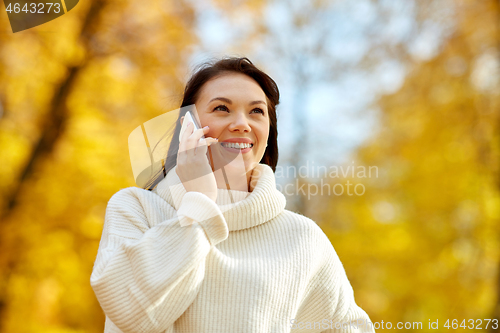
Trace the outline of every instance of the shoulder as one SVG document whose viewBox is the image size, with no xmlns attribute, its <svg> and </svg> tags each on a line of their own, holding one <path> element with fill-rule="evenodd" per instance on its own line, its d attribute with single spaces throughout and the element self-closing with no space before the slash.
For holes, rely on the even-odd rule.
<svg viewBox="0 0 500 333">
<path fill-rule="evenodd" d="M 137 187 L 129 187 L 121 189 L 113 195 L 108 201 L 106 211 L 108 215 L 113 213 L 122 215 L 133 216 L 144 219 L 150 219 L 157 215 L 166 215 L 161 213 L 164 212 L 170 213 L 167 203 L 159 197 L 156 193 Z"/>
<path fill-rule="evenodd" d="M 292 229 L 297 229 L 307 233 L 316 237 L 323 238 L 324 240 L 328 240 L 326 235 L 317 223 L 308 217 L 292 211 L 286 209 L 280 214 L 280 218 L 286 221 L 288 226 Z"/>
<path fill-rule="evenodd" d="M 327 294 L 335 293 L 335 287 L 340 281 L 344 282 L 345 276 L 345 271 L 339 257 L 336 252 L 330 240 L 325 233 L 315 221 L 303 215 L 287 210 L 285 210 L 280 216 L 282 220 L 282 224 L 286 225 L 287 241 L 294 244 L 307 268 L 310 284 L 319 290 L 323 290 Z"/>
<path fill-rule="evenodd" d="M 167 204 L 156 194 L 150 191 L 136 187 L 128 187 L 121 189 L 111 196 L 107 204 L 106 210 L 105 223 L 108 227 L 114 230 L 125 230 L 136 229 L 145 232 L 146 230 L 171 217 L 172 213 Z"/>
<path fill-rule="evenodd" d="M 293 235 L 300 241 L 311 246 L 316 251 L 323 251 L 328 252 L 332 255 L 336 256 L 335 251 L 328 237 L 317 223 L 313 220 L 301 214 L 285 209 L 277 218 L 285 228 L 288 235 Z"/>
<path fill-rule="evenodd" d="M 147 190 L 142 189 L 137 187 L 128 187 L 121 189 L 112 195 L 107 204 L 106 211 L 106 216 L 113 216 L 117 215 L 124 216 L 132 216 L 143 217 L 145 208 L 144 209 L 144 204 L 148 197 Z"/>
<path fill-rule="evenodd" d="M 150 192 L 150 191 L 137 187 L 126 187 L 128 188 L 123 188 L 118 191 L 112 195 L 109 201 L 112 202 L 117 202 L 133 198 L 138 198 L 136 199 L 148 194 L 145 192 Z"/>
<path fill-rule="evenodd" d="M 304 248 L 308 248 L 311 254 L 323 267 L 323 269 L 333 271 L 341 271 L 345 273 L 342 263 L 329 238 L 317 223 L 311 219 L 300 214 L 287 210 L 282 213 L 283 218 L 291 232 L 296 233 L 300 235 L 301 244 L 306 245 Z"/>
<path fill-rule="evenodd" d="M 156 202 L 159 198 L 158 195 L 148 190 L 143 189 L 138 187 L 128 187 L 121 189 L 111 196 L 108 202 L 108 207 L 118 207 L 123 206 L 132 207 L 132 208 L 138 205 L 144 206 L 148 203 Z"/>
</svg>

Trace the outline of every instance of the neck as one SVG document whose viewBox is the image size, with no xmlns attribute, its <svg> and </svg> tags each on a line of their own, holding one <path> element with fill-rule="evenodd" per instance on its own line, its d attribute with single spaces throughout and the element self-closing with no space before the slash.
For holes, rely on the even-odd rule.
<svg viewBox="0 0 500 333">
<path fill-rule="evenodd" d="M 218 189 L 226 189 L 235 190 L 239 191 L 252 192 L 255 185 L 252 178 L 253 169 L 243 172 L 233 169 L 235 168 L 225 167 L 215 171 L 214 173 L 216 180 Z"/>
</svg>

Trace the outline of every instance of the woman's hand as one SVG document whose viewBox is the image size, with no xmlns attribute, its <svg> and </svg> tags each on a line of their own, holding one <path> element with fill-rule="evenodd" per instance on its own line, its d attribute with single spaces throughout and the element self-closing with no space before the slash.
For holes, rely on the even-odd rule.
<svg viewBox="0 0 500 333">
<path fill-rule="evenodd" d="M 187 192 L 193 191 L 202 193 L 206 195 L 215 202 L 217 197 L 217 185 L 215 177 L 213 173 L 207 157 L 207 149 L 208 145 L 217 141 L 217 139 L 209 137 L 205 139 L 200 140 L 203 135 L 209 131 L 208 125 L 193 132 L 194 127 L 192 123 L 189 123 L 181 138 L 179 145 L 179 149 L 177 157 L 177 164 L 176 171 Z"/>
</svg>

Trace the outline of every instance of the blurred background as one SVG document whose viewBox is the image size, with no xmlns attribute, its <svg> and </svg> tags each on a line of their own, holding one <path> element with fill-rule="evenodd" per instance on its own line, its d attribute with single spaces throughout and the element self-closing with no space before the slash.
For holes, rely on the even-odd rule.
<svg viewBox="0 0 500 333">
<path fill-rule="evenodd" d="M 276 173 L 277 185 L 296 189 L 287 195 L 287 208 L 312 218 L 325 231 L 341 259 L 354 290 L 357 303 L 367 312 L 373 322 L 423 322 L 422 331 L 429 331 L 428 322 L 474 319 L 484 333 L 487 319 L 499 319 L 500 118 L 500 0 L 296 0 L 163 0 L 157 1 L 91 0 L 81 1 L 71 12 L 46 24 L 13 34 L 3 4 L 0 10 L 0 332 L 103 332 L 104 316 L 89 282 L 101 235 L 107 201 L 117 190 L 135 185 L 128 149 L 128 135 L 139 125 L 179 106 L 184 86 L 195 66 L 216 56 L 246 56 L 277 81 L 281 94 L 278 116 L 280 168 L 307 168 L 305 177 Z M 319 185 L 338 186 L 336 193 L 305 193 L 298 188 L 317 189 Z M 347 183 L 358 185 L 357 194 L 347 194 Z M 314 170 L 325 166 L 329 173 L 318 176 Z M 456 331 L 473 331 L 459 327 Z"/>
</svg>

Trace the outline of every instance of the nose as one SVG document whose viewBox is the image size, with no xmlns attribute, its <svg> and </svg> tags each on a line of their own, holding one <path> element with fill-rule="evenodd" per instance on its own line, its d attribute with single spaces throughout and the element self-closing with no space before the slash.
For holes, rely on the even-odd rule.
<svg viewBox="0 0 500 333">
<path fill-rule="evenodd" d="M 251 127 L 250 127 L 245 115 L 243 112 L 237 112 L 234 117 L 234 118 L 229 127 L 229 130 L 232 131 L 249 132 L 251 131 Z"/>
</svg>

